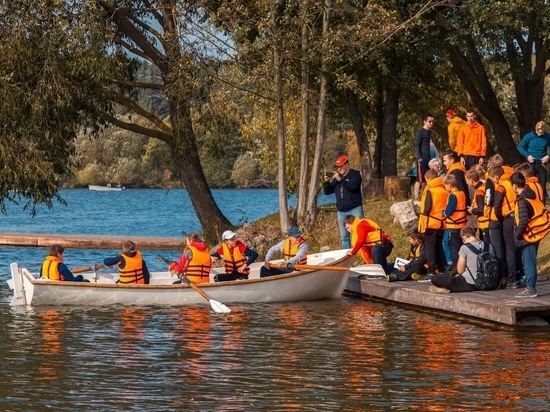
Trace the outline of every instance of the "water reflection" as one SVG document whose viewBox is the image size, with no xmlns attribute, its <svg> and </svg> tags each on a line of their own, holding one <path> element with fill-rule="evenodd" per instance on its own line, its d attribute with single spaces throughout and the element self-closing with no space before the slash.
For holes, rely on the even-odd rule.
<svg viewBox="0 0 550 412">
<path fill-rule="evenodd" d="M 288 304 L 232 305 L 232 313 L 225 315 L 214 314 L 208 306 L 177 308 L 129 307 L 81 308 L 58 307 L 29 309 L 0 307 L 0 366 L 1 374 L 0 409 L 9 411 L 49 409 L 63 411 L 86 410 L 117 411 L 150 410 L 161 411 L 184 410 L 298 410 L 302 411 L 427 410 L 435 411 L 545 410 L 550 388 L 550 343 L 547 333 L 518 333 L 497 331 L 439 317 L 360 300 L 345 298 L 333 301 Z"/>
</svg>

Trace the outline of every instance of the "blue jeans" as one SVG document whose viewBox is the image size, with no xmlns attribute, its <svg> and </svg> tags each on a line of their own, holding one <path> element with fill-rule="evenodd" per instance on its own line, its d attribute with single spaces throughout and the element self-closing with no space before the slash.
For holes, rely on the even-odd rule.
<svg viewBox="0 0 550 412">
<path fill-rule="evenodd" d="M 364 214 L 362 205 L 354 208 L 350 210 L 345 212 L 341 211 L 337 211 L 337 218 L 340 231 L 341 235 L 342 249 L 351 249 L 350 238 L 350 234 L 347 230 L 344 225 L 344 220 L 346 216 L 351 215 L 360 218 L 364 218 Z"/>
<path fill-rule="evenodd" d="M 539 242 L 530 244 L 521 248 L 521 254 L 523 267 L 525 275 L 525 282 L 528 289 L 536 291 L 537 273 L 537 257 Z"/>
<path fill-rule="evenodd" d="M 453 236 L 455 239 L 455 244 L 457 235 L 460 240 L 460 231 L 456 229 L 447 229 L 444 231 L 443 242 L 443 247 L 446 261 L 447 265 L 456 265 L 458 258 L 457 256 L 455 262 L 455 252 L 456 246 L 453 249 Z M 456 254 L 459 254 L 457 249 Z"/>
</svg>

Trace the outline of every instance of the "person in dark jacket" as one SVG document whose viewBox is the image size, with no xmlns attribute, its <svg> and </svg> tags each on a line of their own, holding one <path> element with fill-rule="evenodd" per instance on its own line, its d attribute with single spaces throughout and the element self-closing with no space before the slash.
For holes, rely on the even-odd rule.
<svg viewBox="0 0 550 412">
<path fill-rule="evenodd" d="M 342 249 L 351 249 L 350 236 L 344 225 L 344 219 L 348 214 L 362 219 L 364 216 L 361 187 L 362 179 L 359 171 L 350 168 L 348 156 L 342 155 L 335 162 L 334 167 L 337 168 L 337 172 L 324 172 L 324 185 L 323 189 L 325 195 L 335 194 L 336 202 L 338 224 L 341 235 Z"/>
<path fill-rule="evenodd" d="M 531 176 L 537 176 L 539 182 L 544 189 L 546 188 L 547 176 L 547 167 L 550 157 L 548 154 L 548 149 L 550 146 L 550 134 L 545 131 L 545 123 L 542 121 L 538 121 L 535 126 L 535 130 L 526 134 L 518 145 L 518 150 L 527 160 L 531 166 Z M 546 190 L 543 190 L 543 204 L 545 204 L 547 195 Z"/>
<path fill-rule="evenodd" d="M 424 235 L 418 231 L 419 230 L 415 228 L 408 232 L 408 238 L 410 245 L 409 255 L 408 257 L 409 263 L 402 265 L 398 265 L 395 270 L 385 277 L 389 282 L 412 280 L 411 276 L 415 273 L 422 275 L 427 274 L 427 259 L 425 254 L 424 241 Z"/>
<path fill-rule="evenodd" d="M 519 172 L 515 172 L 510 179 L 514 191 L 517 195 L 515 210 L 515 224 L 514 237 L 517 248 L 521 250 L 521 258 L 525 277 L 526 289 L 516 295 L 517 298 L 536 298 L 538 295 L 536 288 L 537 276 L 537 255 L 540 242 L 550 231 L 550 215 L 548 211 L 537 197 L 535 193 L 530 187 L 526 186 L 524 175 Z"/>
<path fill-rule="evenodd" d="M 114 257 L 105 258 L 103 263 L 97 264 L 92 267 L 96 270 L 106 267 L 113 268 L 114 266 L 118 266 L 119 276 L 118 283 L 127 284 L 150 284 L 150 273 L 147 267 L 146 263 L 143 259 L 141 252 L 136 251 L 136 244 L 132 241 L 125 241 L 122 246 L 122 252 L 118 255 Z"/>
</svg>

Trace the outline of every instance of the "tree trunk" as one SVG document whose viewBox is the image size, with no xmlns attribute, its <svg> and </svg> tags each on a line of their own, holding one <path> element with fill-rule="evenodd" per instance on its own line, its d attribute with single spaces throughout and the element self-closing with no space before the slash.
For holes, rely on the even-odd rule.
<svg viewBox="0 0 550 412">
<path fill-rule="evenodd" d="M 304 226 L 306 230 L 311 227 L 315 219 L 317 210 L 318 188 L 321 165 L 322 151 L 325 134 L 326 110 L 328 79 L 328 64 L 323 55 L 321 58 L 321 74 L 319 98 L 316 139 L 315 150 L 310 180 L 310 184 L 308 192 L 308 209 Z M 332 0 L 325 0 L 325 7 L 323 17 L 323 37 L 325 40 L 328 32 L 331 10 Z"/>
<path fill-rule="evenodd" d="M 384 115 L 384 92 L 382 87 L 380 83 L 378 83 L 376 88 L 375 105 L 376 129 L 376 135 L 374 155 L 374 175 L 376 179 L 382 178 L 382 141 L 383 137 Z"/>
<path fill-rule="evenodd" d="M 382 139 L 382 164 L 383 176 L 393 175 L 397 175 L 397 146 L 396 142 L 397 124 L 400 91 L 398 90 L 390 89 L 386 91 L 386 97 L 384 105 L 384 115 Z"/>
<path fill-rule="evenodd" d="M 305 219 L 307 200 L 307 189 L 309 157 L 309 117 L 310 113 L 309 96 L 309 69 L 308 56 L 309 46 L 308 37 L 309 31 L 306 23 L 309 0 L 303 0 L 301 6 L 302 31 L 301 36 L 301 49 L 302 53 L 301 74 L 301 102 L 302 130 L 300 140 L 300 164 L 299 187 L 297 197 L 297 207 L 293 224 L 297 225 Z"/>
<path fill-rule="evenodd" d="M 370 182 L 373 178 L 372 164 L 370 150 L 364 126 L 363 117 L 359 105 L 357 95 L 349 89 L 347 89 L 346 94 L 348 109 L 355 134 L 358 146 L 361 163 L 361 169 L 360 171 L 363 179 L 362 183 L 363 189 L 363 196 L 365 196 L 368 191 L 368 187 Z"/>
</svg>

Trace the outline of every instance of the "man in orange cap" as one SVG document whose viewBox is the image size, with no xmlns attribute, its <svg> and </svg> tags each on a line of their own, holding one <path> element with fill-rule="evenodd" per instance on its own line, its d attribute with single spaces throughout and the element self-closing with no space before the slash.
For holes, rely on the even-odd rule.
<svg viewBox="0 0 550 412">
<path fill-rule="evenodd" d="M 351 248 L 349 233 L 344 225 L 344 219 L 348 214 L 362 219 L 364 216 L 361 187 L 362 179 L 359 171 L 349 167 L 349 158 L 345 155 L 338 157 L 334 165 L 338 172 L 324 172 L 324 185 L 323 189 L 325 195 L 335 194 L 336 201 L 338 225 L 340 230 L 343 250 Z"/>
</svg>

